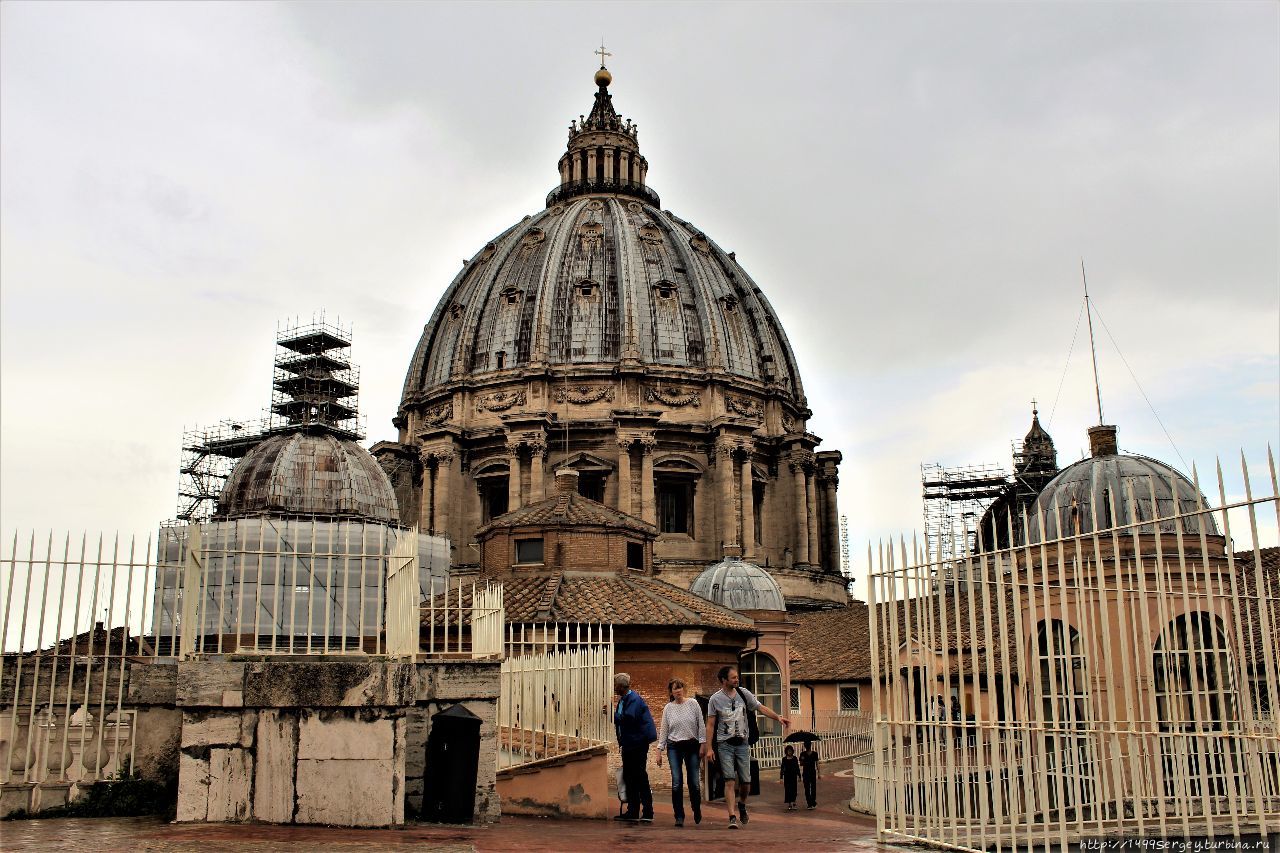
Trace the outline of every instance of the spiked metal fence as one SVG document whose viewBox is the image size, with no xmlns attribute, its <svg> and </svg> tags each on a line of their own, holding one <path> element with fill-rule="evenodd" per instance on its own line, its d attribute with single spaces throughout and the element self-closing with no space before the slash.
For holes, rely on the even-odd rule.
<svg viewBox="0 0 1280 853">
<path fill-rule="evenodd" d="M 556 623 L 530 626 L 508 626 L 498 714 L 500 738 L 499 769 L 506 769 L 605 745 L 613 739 L 611 710 L 614 651 L 612 626 L 581 623 Z"/>
<path fill-rule="evenodd" d="M 1280 521 L 1274 459 L 1269 455 L 1268 493 L 1256 498 L 1243 463 L 1244 496 L 1230 501 L 1219 465 L 1214 506 L 1199 500 L 1155 501 L 1156 487 L 1176 484 L 1131 477 L 1122 495 L 1096 491 L 1074 506 L 1035 506 L 1031 517 L 995 519 L 1013 546 L 962 545 L 955 560 L 930 560 L 915 541 L 882 546 L 869 581 L 874 668 L 875 774 L 861 773 L 865 798 L 871 783 L 881 839 L 918 841 L 960 850 L 1067 848 L 1096 839 L 1250 837 L 1280 831 L 1280 733 L 1277 668 L 1280 651 L 1280 553 L 1263 528 Z M 1056 532 L 1046 541 L 1015 537 L 1014 528 Z M 1093 530 L 1082 518 L 1134 520 Z"/>
</svg>

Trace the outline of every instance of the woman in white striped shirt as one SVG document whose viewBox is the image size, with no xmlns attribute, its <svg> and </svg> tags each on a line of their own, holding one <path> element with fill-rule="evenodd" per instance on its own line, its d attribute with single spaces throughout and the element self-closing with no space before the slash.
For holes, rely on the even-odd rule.
<svg viewBox="0 0 1280 853">
<path fill-rule="evenodd" d="M 657 765 L 661 766 L 665 754 L 669 761 L 672 780 L 672 800 L 676 827 L 682 827 L 684 822 L 683 796 L 681 790 L 682 783 L 687 783 L 690 806 L 695 824 L 701 822 L 699 754 L 706 737 L 706 723 L 698 700 L 685 696 L 686 684 L 677 677 L 669 682 L 668 689 L 671 700 L 662 711 L 658 742 Z"/>
</svg>

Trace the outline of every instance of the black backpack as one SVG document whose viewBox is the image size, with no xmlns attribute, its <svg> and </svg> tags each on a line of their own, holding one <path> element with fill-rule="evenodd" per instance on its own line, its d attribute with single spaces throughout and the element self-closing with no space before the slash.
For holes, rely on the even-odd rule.
<svg viewBox="0 0 1280 853">
<path fill-rule="evenodd" d="M 760 734 L 755 712 L 745 708 L 746 704 L 745 697 L 742 692 L 741 688 L 734 688 L 744 703 L 744 710 L 748 725 L 748 745 L 755 745 L 760 738 Z"/>
</svg>

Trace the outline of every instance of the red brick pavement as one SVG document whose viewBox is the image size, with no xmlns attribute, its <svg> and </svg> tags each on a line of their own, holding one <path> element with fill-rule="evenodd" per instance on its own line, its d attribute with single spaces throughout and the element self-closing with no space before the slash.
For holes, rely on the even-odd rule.
<svg viewBox="0 0 1280 853">
<path fill-rule="evenodd" d="M 393 830 L 367 830 L 259 825 L 177 825 L 150 818 L 33 820 L 0 823 L 0 849 L 108 853 L 119 851 L 184 851 L 214 853 L 218 851 L 349 850 L 397 849 L 410 845 L 426 851 L 518 851 L 541 850 L 594 851 L 617 845 L 639 845 L 647 849 L 724 850 L 776 846 L 780 849 L 867 851 L 896 849 L 876 842 L 874 819 L 846 809 L 853 782 L 828 774 L 820 781 L 818 810 L 784 811 L 780 782 L 764 781 L 761 797 L 752 798 L 751 823 L 739 831 L 727 830 L 727 817 L 721 803 L 707 804 L 702 825 L 674 828 L 670 801 L 665 791 L 657 794 L 654 824 L 631 826 L 612 822 L 506 817 L 496 826 L 478 827 L 418 825 Z"/>
</svg>

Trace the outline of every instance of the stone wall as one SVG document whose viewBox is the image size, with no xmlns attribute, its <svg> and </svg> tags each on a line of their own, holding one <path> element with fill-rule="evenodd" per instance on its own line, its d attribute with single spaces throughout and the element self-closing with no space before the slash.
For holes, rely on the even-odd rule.
<svg viewBox="0 0 1280 853">
<path fill-rule="evenodd" d="M 503 811 L 508 814 L 597 819 L 607 818 L 613 810 L 615 801 L 609 793 L 607 751 L 604 746 L 501 771 L 498 775 L 498 788 L 503 800 Z"/>
<path fill-rule="evenodd" d="M 452 661 L 418 664 L 380 659 L 271 659 L 267 660 L 200 660 L 179 664 L 177 703 L 182 711 L 181 768 L 178 804 L 178 821 L 253 821 L 354 826 L 394 826 L 405 822 L 407 794 L 412 816 L 420 805 L 430 716 L 460 701 L 482 720 L 475 820 L 494 820 L 499 815 L 494 775 L 496 763 L 496 706 L 499 664 Z"/>
</svg>

